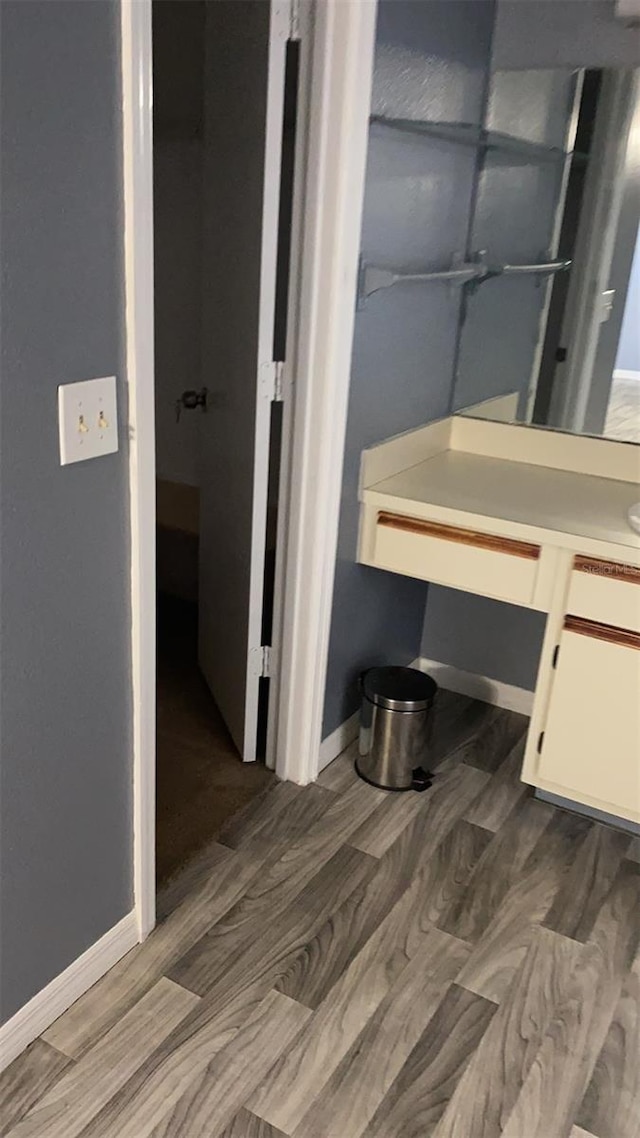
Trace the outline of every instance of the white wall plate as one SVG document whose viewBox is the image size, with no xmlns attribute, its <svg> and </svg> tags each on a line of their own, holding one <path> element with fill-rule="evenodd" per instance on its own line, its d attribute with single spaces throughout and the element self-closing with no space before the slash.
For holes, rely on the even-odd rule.
<svg viewBox="0 0 640 1138">
<path fill-rule="evenodd" d="M 116 376 L 110 376 L 58 386 L 58 403 L 60 458 L 61 466 L 116 452 L 118 448 Z"/>
</svg>

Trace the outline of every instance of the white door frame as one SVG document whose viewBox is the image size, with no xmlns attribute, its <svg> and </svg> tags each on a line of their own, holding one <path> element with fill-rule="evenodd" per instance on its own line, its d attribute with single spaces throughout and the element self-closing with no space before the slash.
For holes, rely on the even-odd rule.
<svg viewBox="0 0 640 1138">
<path fill-rule="evenodd" d="M 309 19 L 300 22 L 311 29 L 309 111 L 306 126 L 306 170 L 298 191 L 303 199 L 299 278 L 299 308 L 292 361 L 294 401 L 281 627 L 275 769 L 278 776 L 304 785 L 317 777 L 341 489 L 374 44 L 376 0 L 306 0 Z M 134 792 L 134 888 L 139 939 L 143 941 L 155 924 L 155 483 L 153 299 L 153 154 L 151 0 L 122 0 L 122 48 L 126 326 L 130 437 L 131 585 L 131 632 Z"/>
<path fill-rule="evenodd" d="M 156 638 L 155 429 L 153 214 L 153 102 L 151 16 L 151 0 L 122 0 L 121 13 L 125 278 L 127 384 L 128 388 L 131 573 L 131 647 L 133 743 L 133 829 L 134 897 L 139 939 L 143 941 L 155 925 L 155 794 L 156 772 Z"/>
<path fill-rule="evenodd" d="M 270 677 L 265 761 L 268 768 L 275 770 L 277 766 L 279 740 L 278 736 L 281 684 L 280 664 L 283 633 L 291 484 L 292 445 L 294 426 L 296 361 L 299 329 L 299 298 L 305 199 L 305 175 L 308 159 L 308 131 L 302 127 L 308 122 L 312 66 L 313 8 L 309 2 L 302 6 L 291 0 L 291 25 L 299 44 L 297 109 L 292 200 L 289 269 L 289 287 L 287 303 L 287 333 L 281 373 L 282 405 L 281 445 L 277 510 L 276 555 L 274 571 L 272 627 L 269 664 Z"/>
<path fill-rule="evenodd" d="M 376 0 L 317 0 L 314 7 L 311 82 L 308 124 L 308 156 L 305 186 L 295 372 L 295 402 L 285 574 L 286 581 L 281 642 L 276 774 L 303 785 L 317 778 L 341 494 L 366 158 L 376 18 Z"/>
</svg>

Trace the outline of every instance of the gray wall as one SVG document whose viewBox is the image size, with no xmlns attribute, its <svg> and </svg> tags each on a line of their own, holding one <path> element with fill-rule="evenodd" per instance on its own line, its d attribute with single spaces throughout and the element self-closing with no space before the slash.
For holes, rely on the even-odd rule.
<svg viewBox="0 0 640 1138">
<path fill-rule="evenodd" d="M 494 37 L 494 66 L 498 68 L 571 67 L 637 67 L 640 56 L 640 28 L 629 28 L 628 23 L 615 17 L 615 0 L 499 0 Z"/>
<path fill-rule="evenodd" d="M 421 656 L 531 691 L 535 684 L 546 618 L 545 614 L 469 593 L 431 585 L 428 592 Z"/>
<path fill-rule="evenodd" d="M 380 662 L 409 662 L 419 654 L 427 585 L 355 564 L 358 518 L 357 484 L 361 449 L 385 437 L 447 414 L 450 403 L 459 325 L 459 294 L 443 285 L 399 285 L 370 298 L 356 315 L 342 497 L 323 732 L 326 737 L 357 708 L 358 698 L 355 681 L 361 669 Z M 362 237 L 362 256 L 369 262 L 410 271 L 440 267 L 465 248 L 477 167 L 475 150 L 373 125 L 370 132 Z M 483 112 L 494 6 L 486 0 L 432 0 L 383 0 L 379 7 L 372 113 L 392 117 L 480 123 Z"/>
<path fill-rule="evenodd" d="M 1 120 L 2 327 L 0 388 L 2 399 L 1 491 L 2 497 L 1 608 L 1 816 L 0 969 L 2 1017 L 6 1019 L 132 909 L 131 728 L 129 642 L 129 557 L 123 344 L 121 150 L 119 58 L 119 9 L 114 2 L 2 2 Z M 114 373 L 119 377 L 121 446 L 120 453 L 61 469 L 58 456 L 56 390 L 59 383 Z"/>
</svg>

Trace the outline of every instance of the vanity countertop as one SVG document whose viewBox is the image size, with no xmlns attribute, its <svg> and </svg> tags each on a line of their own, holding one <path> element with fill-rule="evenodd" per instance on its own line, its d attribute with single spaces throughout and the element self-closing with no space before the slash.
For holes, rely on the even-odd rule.
<svg viewBox="0 0 640 1138">
<path fill-rule="evenodd" d="M 415 516 L 432 516 L 439 510 L 455 510 L 487 520 L 487 529 L 495 519 L 548 531 L 550 542 L 555 534 L 570 535 L 614 543 L 640 552 L 640 536 L 633 531 L 627 520 L 628 509 L 640 498 L 640 488 L 633 483 L 450 449 L 436 454 L 366 488 L 363 497 L 365 502 L 383 508 L 404 509 Z"/>
</svg>

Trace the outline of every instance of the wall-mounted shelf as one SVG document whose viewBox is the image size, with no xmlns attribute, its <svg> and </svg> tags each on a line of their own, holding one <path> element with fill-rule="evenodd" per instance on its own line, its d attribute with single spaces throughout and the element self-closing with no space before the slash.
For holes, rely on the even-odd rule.
<svg viewBox="0 0 640 1138">
<path fill-rule="evenodd" d="M 569 270 L 572 264 L 571 260 L 552 260 L 536 263 L 490 265 L 481 260 L 456 263 L 455 258 L 451 267 L 422 273 L 404 272 L 373 265 L 362 262 L 360 267 L 358 300 L 360 304 L 375 293 L 392 287 L 397 284 L 416 283 L 444 283 L 450 285 L 464 285 L 473 281 L 477 286 L 485 281 L 503 275 L 529 275 L 543 276 Z"/>
<path fill-rule="evenodd" d="M 504 132 L 487 130 L 476 124 L 464 122 L 442 122 L 388 117 L 381 115 L 371 115 L 370 124 L 389 128 L 400 132 L 421 135 L 456 145 L 460 145 L 483 149 L 486 152 L 510 157 L 514 164 L 549 163 L 563 162 L 570 154 L 559 147 L 550 146 L 514 136 Z"/>
</svg>

